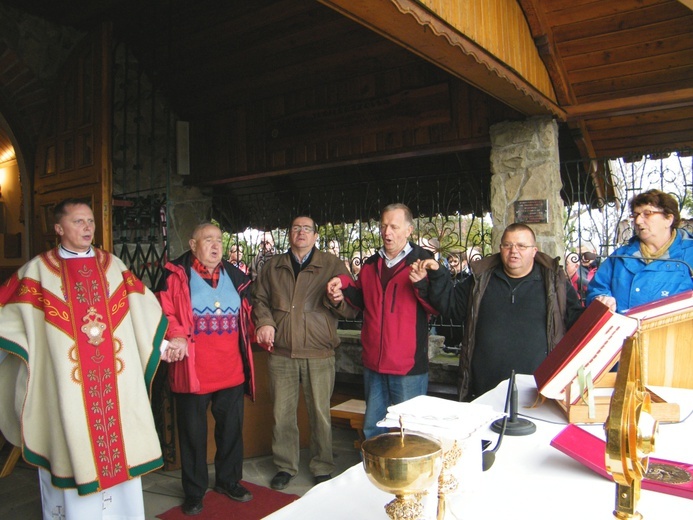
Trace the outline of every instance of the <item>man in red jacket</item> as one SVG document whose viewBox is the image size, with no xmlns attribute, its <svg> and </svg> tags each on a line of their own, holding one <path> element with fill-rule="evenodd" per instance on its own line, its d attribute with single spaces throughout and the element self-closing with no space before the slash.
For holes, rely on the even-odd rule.
<svg viewBox="0 0 693 520">
<path fill-rule="evenodd" d="M 221 229 L 210 223 L 197 225 L 190 241 L 190 250 L 177 259 L 166 264 L 166 273 L 157 294 L 169 322 L 167 336 L 173 351 L 169 354 L 169 381 L 175 398 L 182 468 L 182 482 L 185 498 L 182 508 L 184 515 L 195 515 L 202 511 L 204 496 L 208 486 L 207 460 L 207 409 L 210 404 L 215 421 L 215 439 L 217 451 L 215 457 L 216 491 L 240 502 L 251 500 L 253 495 L 241 484 L 243 461 L 242 431 L 244 408 L 244 392 L 254 398 L 254 382 L 250 334 L 249 277 L 223 258 Z"/>
<path fill-rule="evenodd" d="M 413 231 L 413 215 L 405 204 L 391 204 L 384 208 L 381 215 L 380 228 L 383 246 L 379 251 L 364 262 L 357 280 L 344 275 L 331 279 L 327 286 L 328 296 L 334 305 L 344 300 L 353 307 L 363 311 L 362 337 L 366 410 L 364 421 L 364 435 L 369 438 L 384 432 L 388 429 L 377 427 L 377 422 L 383 419 L 387 412 L 387 407 L 426 393 L 428 384 L 428 323 L 430 315 L 437 311 L 420 296 L 409 279 L 410 266 L 414 261 L 434 258 L 432 254 L 408 240 Z"/>
</svg>

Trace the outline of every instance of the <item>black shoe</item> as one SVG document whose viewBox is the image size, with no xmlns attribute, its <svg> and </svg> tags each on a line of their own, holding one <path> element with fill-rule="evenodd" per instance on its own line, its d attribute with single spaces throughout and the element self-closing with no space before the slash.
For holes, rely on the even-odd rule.
<svg viewBox="0 0 693 520">
<path fill-rule="evenodd" d="M 184 502 L 182 506 L 182 510 L 183 514 L 190 516 L 196 515 L 200 513 L 203 509 L 203 498 L 198 498 L 186 497 Z"/>
<path fill-rule="evenodd" d="M 240 482 L 236 482 L 228 488 L 225 488 L 221 486 L 215 486 L 214 491 L 227 496 L 230 498 L 239 502 L 246 502 L 251 500 L 253 496 Z"/>
<path fill-rule="evenodd" d="M 271 488 L 277 490 L 281 490 L 286 488 L 293 476 L 286 472 L 280 470 L 272 479 L 270 485 Z"/>
<path fill-rule="evenodd" d="M 331 475 L 327 474 L 323 475 L 316 475 L 314 478 L 316 486 L 317 485 L 327 481 L 331 479 Z"/>
</svg>

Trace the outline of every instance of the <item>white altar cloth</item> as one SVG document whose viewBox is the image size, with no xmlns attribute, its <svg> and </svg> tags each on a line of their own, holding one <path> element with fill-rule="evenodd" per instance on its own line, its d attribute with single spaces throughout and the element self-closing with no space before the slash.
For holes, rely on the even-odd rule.
<svg viewBox="0 0 693 520">
<path fill-rule="evenodd" d="M 489 471 L 480 473 L 476 483 L 448 498 L 446 520 L 485 520 L 491 518 L 509 518 L 541 520 L 613 519 L 615 484 L 550 446 L 550 440 L 567 425 L 565 417 L 554 402 L 548 402 L 536 408 L 530 408 L 536 399 L 537 393 L 533 376 L 517 375 L 520 413 L 537 424 L 537 433 L 522 437 L 505 437 L 497 454 L 495 463 Z M 389 520 L 383 507 L 395 497 L 377 489 L 370 481 L 359 463 L 337 477 L 313 488 L 301 498 L 267 517 L 272 520 Z M 666 389 L 658 388 L 657 393 L 668 401 L 680 403 L 682 423 L 660 425 L 654 457 L 693 464 L 693 420 L 690 416 L 693 406 L 693 390 Z M 643 489 L 637 509 L 646 520 L 693 519 L 693 500 Z M 492 405 L 495 410 L 503 410 L 508 383 L 504 383 L 477 399 L 475 403 Z M 603 425 L 580 425 L 586 430 L 603 438 Z M 495 443 L 497 435 L 488 430 L 481 435 Z"/>
</svg>

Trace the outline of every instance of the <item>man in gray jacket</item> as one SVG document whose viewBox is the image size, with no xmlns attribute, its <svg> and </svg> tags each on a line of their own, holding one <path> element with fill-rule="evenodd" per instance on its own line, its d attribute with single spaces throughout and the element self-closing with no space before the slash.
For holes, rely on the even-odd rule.
<svg viewBox="0 0 693 520">
<path fill-rule="evenodd" d="M 331 277 L 348 273 L 345 264 L 336 256 L 320 251 L 314 246 L 318 238 L 317 225 L 311 217 L 299 216 L 294 219 L 290 228 L 290 248 L 288 252 L 273 256 L 264 266 L 254 286 L 254 306 L 252 314 L 256 329 L 257 342 L 269 347 L 271 353 L 269 360 L 270 390 L 273 403 L 274 422 L 272 447 L 274 462 L 278 469 L 270 484 L 273 489 L 284 489 L 298 472 L 300 447 L 297 414 L 300 384 L 304 391 L 311 429 L 311 458 L 309 466 L 317 484 L 327 480 L 334 469 L 330 409 L 330 402 L 335 380 L 335 363 L 334 350 L 340 344 L 336 329 L 339 317 L 354 318 L 357 312 L 343 302 L 334 306 L 327 298 L 325 288 Z"/>
</svg>

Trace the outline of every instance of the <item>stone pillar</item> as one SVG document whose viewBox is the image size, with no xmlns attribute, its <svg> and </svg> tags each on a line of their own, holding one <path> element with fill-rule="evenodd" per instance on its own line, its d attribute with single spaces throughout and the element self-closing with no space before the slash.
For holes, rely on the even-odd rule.
<svg viewBox="0 0 693 520">
<path fill-rule="evenodd" d="M 490 160 L 492 177 L 491 182 L 491 211 L 493 222 L 492 244 L 494 252 L 498 252 L 501 235 L 506 226 L 515 222 L 515 201 L 548 200 L 548 216 L 547 223 L 527 223 L 535 232 L 539 250 L 553 257 L 563 257 L 564 251 L 563 228 L 563 211 L 564 207 L 560 194 L 562 186 L 559 163 L 558 126 L 554 120 L 548 117 L 533 117 L 521 122 L 506 122 L 494 125 L 490 129 L 492 147 Z"/>
</svg>

